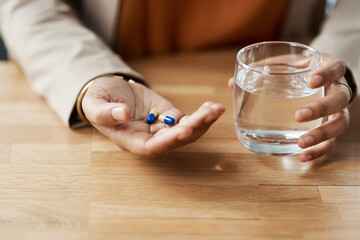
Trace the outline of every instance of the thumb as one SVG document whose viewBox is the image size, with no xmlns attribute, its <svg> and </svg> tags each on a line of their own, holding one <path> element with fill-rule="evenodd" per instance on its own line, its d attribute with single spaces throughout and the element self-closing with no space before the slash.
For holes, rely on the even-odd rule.
<svg viewBox="0 0 360 240">
<path fill-rule="evenodd" d="M 126 103 L 103 102 L 100 103 L 96 103 L 90 106 L 83 105 L 84 112 L 89 121 L 94 124 L 104 126 L 112 126 L 127 122 L 128 122 L 131 116 L 131 112 L 129 107 Z"/>
</svg>

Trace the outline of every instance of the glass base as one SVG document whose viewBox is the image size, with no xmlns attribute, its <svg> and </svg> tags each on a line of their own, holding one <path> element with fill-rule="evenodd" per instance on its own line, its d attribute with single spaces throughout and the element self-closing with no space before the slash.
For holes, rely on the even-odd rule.
<svg viewBox="0 0 360 240">
<path fill-rule="evenodd" d="M 277 144 L 261 143 L 248 141 L 241 139 L 242 144 L 248 149 L 253 152 L 261 154 L 275 156 L 292 155 L 299 154 L 307 149 L 305 149 L 300 148 L 297 144 Z"/>
</svg>

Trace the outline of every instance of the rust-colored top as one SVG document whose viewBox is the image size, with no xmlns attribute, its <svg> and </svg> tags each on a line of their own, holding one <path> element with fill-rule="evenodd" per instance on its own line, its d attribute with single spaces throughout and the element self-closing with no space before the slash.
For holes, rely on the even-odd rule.
<svg viewBox="0 0 360 240">
<path fill-rule="evenodd" d="M 270 40 L 274 38 L 279 30 L 281 22 L 284 17 L 288 4 L 288 0 L 277 0 L 275 1 L 263 0 L 183 0 L 179 1 L 171 0 L 123 0 L 121 6 L 115 49 L 124 57 L 137 57 L 146 55 L 166 53 L 175 51 L 190 50 L 238 44 L 245 44 L 257 41 Z"/>
</svg>

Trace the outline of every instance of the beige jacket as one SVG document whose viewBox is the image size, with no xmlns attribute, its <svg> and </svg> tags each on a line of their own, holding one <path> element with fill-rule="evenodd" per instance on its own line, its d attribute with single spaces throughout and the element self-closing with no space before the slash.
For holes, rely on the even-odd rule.
<svg viewBox="0 0 360 240">
<path fill-rule="evenodd" d="M 29 80 L 35 91 L 42 95 L 65 123 L 69 125 L 70 116 L 74 108 L 77 96 L 83 86 L 90 80 L 101 75 L 114 73 L 128 75 L 135 78 L 141 78 L 141 76 L 131 69 L 115 54 L 110 50 L 104 42 L 110 44 L 114 39 L 115 26 L 117 14 L 119 7 L 119 0 L 83 0 L 83 10 L 86 23 L 96 34 L 80 23 L 68 6 L 59 0 L 0 0 L 0 31 L 7 47 L 10 57 L 18 63 Z M 360 9 L 358 0 L 341 0 L 325 25 L 324 30 L 312 45 L 319 50 L 336 56 L 344 60 L 353 72 L 356 79 L 360 79 Z M 310 7 L 313 1 L 297 0 L 292 0 L 292 12 L 301 13 L 301 21 L 296 21 L 284 27 L 289 30 L 306 31 L 300 25 L 307 21 L 310 10 L 303 6 L 306 1 Z"/>
</svg>

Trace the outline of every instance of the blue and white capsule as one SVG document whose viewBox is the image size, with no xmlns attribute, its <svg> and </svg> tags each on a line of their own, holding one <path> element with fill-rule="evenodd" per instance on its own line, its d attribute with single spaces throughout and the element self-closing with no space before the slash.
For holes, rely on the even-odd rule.
<svg viewBox="0 0 360 240">
<path fill-rule="evenodd" d="M 158 114 L 158 112 L 155 108 L 151 110 L 146 119 L 146 121 L 148 124 L 152 124 L 156 119 Z"/>
<path fill-rule="evenodd" d="M 170 125 L 174 125 L 175 123 L 175 119 L 171 117 L 167 116 L 166 116 L 163 114 L 161 114 L 158 118 L 160 121 L 166 124 Z"/>
</svg>

